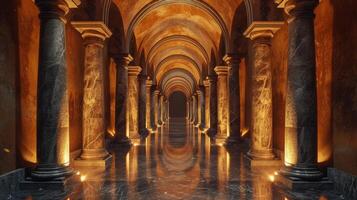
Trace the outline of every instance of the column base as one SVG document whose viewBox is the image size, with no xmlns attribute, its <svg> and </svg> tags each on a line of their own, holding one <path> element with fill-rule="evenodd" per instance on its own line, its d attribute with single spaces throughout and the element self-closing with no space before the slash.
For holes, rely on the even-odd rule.
<svg viewBox="0 0 357 200">
<path fill-rule="evenodd" d="M 137 138 L 130 138 L 131 142 L 134 146 L 137 146 L 141 144 L 141 138 L 139 137 L 140 138 L 135 137 Z"/>
<path fill-rule="evenodd" d="M 249 154 L 247 155 L 253 159 L 260 160 L 271 160 L 275 159 L 275 156 L 272 150 L 268 150 L 264 151 L 252 150 L 252 149 L 246 154 Z"/>
<path fill-rule="evenodd" d="M 318 168 L 314 167 L 307 167 L 291 166 L 293 167 L 284 166 L 280 171 L 279 173 L 286 177 L 288 177 L 300 180 L 311 181 L 319 181 L 323 176 L 322 172 L 320 172 Z"/>
<path fill-rule="evenodd" d="M 333 182 L 331 181 L 326 177 L 323 178 L 317 181 L 307 181 L 292 177 L 288 177 L 280 174 L 278 175 L 277 175 L 275 179 L 275 183 L 276 185 L 285 187 L 293 191 L 299 191 L 304 190 L 311 189 L 328 190 L 333 189 Z"/>
<path fill-rule="evenodd" d="M 196 128 L 200 128 L 200 123 L 197 123 L 194 125 Z"/>
<path fill-rule="evenodd" d="M 69 182 L 73 177 L 73 171 L 74 170 L 69 167 L 65 166 L 38 166 L 30 172 L 30 176 L 26 177 L 23 181 L 20 181 L 20 188 L 23 189 L 41 189 L 39 188 L 50 190 L 64 190 L 66 189 Z"/>
<path fill-rule="evenodd" d="M 266 166 L 273 167 L 281 167 L 283 163 L 282 162 L 281 160 L 276 158 L 274 159 L 262 159 L 254 158 L 248 155 L 243 156 L 248 160 L 249 165 L 251 168 L 260 167 L 268 167 Z"/>
<path fill-rule="evenodd" d="M 215 138 L 214 141 L 214 145 L 222 146 L 226 145 L 227 139 L 228 138 L 224 138 L 220 137 L 222 138 Z"/>
<path fill-rule="evenodd" d="M 126 136 L 118 139 L 118 144 L 127 146 L 131 146 L 132 144 L 130 139 Z"/>
<path fill-rule="evenodd" d="M 85 159 L 79 158 L 73 161 L 73 166 L 76 167 L 100 167 L 105 169 L 110 166 L 112 159 L 112 155 L 108 154 L 107 156 L 102 159 Z"/>
<path fill-rule="evenodd" d="M 229 136 L 226 140 L 226 145 L 232 145 L 241 143 L 244 141 L 239 137 L 233 137 Z"/>
</svg>

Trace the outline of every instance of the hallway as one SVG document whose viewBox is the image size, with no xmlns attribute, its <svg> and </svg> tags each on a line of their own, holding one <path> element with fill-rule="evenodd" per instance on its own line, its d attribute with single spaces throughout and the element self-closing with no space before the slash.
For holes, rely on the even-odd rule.
<svg viewBox="0 0 357 200">
<path fill-rule="evenodd" d="M 76 168 L 80 174 L 75 175 L 78 179 L 81 175 L 83 183 L 78 180 L 71 184 L 70 189 L 66 193 L 42 190 L 36 191 L 14 191 L 11 197 L 0 197 L 0 199 L 96 199 L 165 199 L 169 200 L 182 199 L 238 199 L 243 200 L 247 199 L 272 200 L 297 200 L 306 199 L 327 200 L 342 199 L 337 192 L 309 190 L 302 193 L 288 191 L 272 185 L 271 177 L 278 168 L 266 167 L 251 170 L 244 156 L 248 148 L 248 144 L 240 144 L 229 148 L 210 145 L 210 141 L 207 136 L 198 132 L 196 128 L 186 124 L 184 118 L 175 118 L 161 128 L 159 132 L 148 136 L 145 141 L 146 145 L 140 145 L 127 149 L 114 146 L 109 149 L 114 158 L 112 164 L 107 170 L 85 169 Z"/>
</svg>

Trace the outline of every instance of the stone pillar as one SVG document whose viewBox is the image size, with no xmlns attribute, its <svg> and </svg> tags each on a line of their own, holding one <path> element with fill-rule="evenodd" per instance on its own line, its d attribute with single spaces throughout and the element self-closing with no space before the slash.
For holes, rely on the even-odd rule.
<svg viewBox="0 0 357 200">
<path fill-rule="evenodd" d="M 160 105 L 160 119 L 162 126 L 165 122 L 164 118 L 165 112 L 164 96 L 162 94 L 160 97 L 160 103 L 159 101 Z"/>
<path fill-rule="evenodd" d="M 118 55 L 112 55 L 115 61 L 117 66 L 116 83 L 116 94 L 115 117 L 115 141 L 119 143 L 129 145 L 130 141 L 128 137 L 127 128 L 128 124 L 127 123 L 127 117 L 126 117 L 128 89 L 128 73 L 127 68 L 129 64 L 133 59 L 130 54 L 120 54 Z"/>
<path fill-rule="evenodd" d="M 105 166 L 109 155 L 105 148 L 105 134 L 106 130 L 105 126 L 104 93 L 104 52 L 103 48 L 105 39 L 110 37 L 111 33 L 107 26 L 103 22 L 95 21 L 87 21 L 83 22 L 71 22 L 75 29 L 81 33 L 84 40 L 85 49 L 84 64 L 83 115 L 82 124 L 83 128 L 82 139 L 83 146 L 81 156 L 75 163 L 76 166 Z"/>
<path fill-rule="evenodd" d="M 196 95 L 195 93 L 192 97 L 192 101 L 193 117 L 192 122 L 195 127 L 196 127 L 198 122 L 197 117 L 197 100 Z"/>
<path fill-rule="evenodd" d="M 147 127 L 147 105 L 147 101 L 148 101 L 146 88 L 147 76 L 143 75 L 140 75 L 139 78 L 139 86 L 140 84 L 139 93 L 139 120 L 139 133 L 142 138 L 146 138 L 150 133 L 150 131 Z M 150 92 L 148 95 L 150 99 Z"/>
<path fill-rule="evenodd" d="M 293 177 L 295 180 L 312 181 L 320 180 L 323 176 L 317 167 L 317 103 L 316 74 L 315 51 L 314 26 L 314 9 L 318 2 L 317 0 L 307 0 L 303 1 L 289 0 L 285 6 L 285 10 L 290 16 L 288 26 L 289 32 L 288 65 L 287 91 L 286 102 L 285 125 L 285 168 L 281 169 L 281 174 L 287 177 Z"/>
<path fill-rule="evenodd" d="M 68 103 L 67 80 L 67 70 L 65 54 L 66 49 L 65 42 L 65 25 L 66 21 L 65 16 L 68 12 L 71 6 L 67 3 L 71 1 L 61 1 L 51 2 L 43 0 L 37 0 L 36 4 L 40 12 L 40 32 L 38 82 L 37 109 L 37 165 L 31 172 L 31 178 L 34 180 L 46 181 L 61 180 L 72 174 L 72 170 L 68 167 L 69 163 L 69 128 Z"/>
<path fill-rule="evenodd" d="M 229 101 L 230 105 L 229 106 L 230 124 L 230 128 L 229 137 L 227 140 L 228 144 L 240 142 L 241 141 L 240 122 L 240 92 L 239 71 L 240 57 L 236 54 L 229 54 L 231 55 L 226 55 L 223 59 L 230 68 L 231 69 L 229 75 L 229 87 L 230 91 L 229 96 Z"/>
<path fill-rule="evenodd" d="M 211 103 L 211 81 L 208 76 L 206 78 L 203 82 L 205 89 L 205 130 L 203 131 L 207 132 L 211 127 L 211 119 L 210 115 L 211 115 L 210 111 Z"/>
<path fill-rule="evenodd" d="M 154 131 L 151 122 L 151 93 L 152 81 L 149 76 L 148 78 L 147 76 L 146 85 L 146 127 L 152 134 Z"/>
<path fill-rule="evenodd" d="M 229 121 L 230 123 L 229 116 L 229 87 L 228 76 L 230 69 L 230 67 L 226 66 L 216 66 L 215 69 L 214 69 L 218 76 L 217 81 L 217 94 L 218 102 L 217 106 L 218 122 L 218 128 L 216 138 L 216 144 L 221 145 L 225 144 L 226 140 L 229 135 L 229 130 L 230 132 L 229 125 L 230 127 Z"/>
<path fill-rule="evenodd" d="M 134 145 L 139 145 L 140 143 L 139 124 L 139 89 L 138 76 L 142 70 L 140 66 L 128 66 L 128 87 L 127 108 L 127 117 L 129 138 Z"/>
<path fill-rule="evenodd" d="M 248 154 L 252 159 L 272 159 L 275 157 L 273 153 L 273 122 L 272 89 L 272 60 L 271 39 L 276 31 L 283 25 L 283 22 L 253 22 L 247 29 L 244 34 L 253 41 L 251 76 L 251 107 L 251 128 L 250 126 L 252 137 L 250 150 Z"/>
<path fill-rule="evenodd" d="M 161 125 L 159 121 L 160 112 L 159 109 L 159 96 L 160 92 L 159 90 L 155 90 L 154 93 L 154 118 L 155 126 L 157 127 L 161 127 Z"/>
<path fill-rule="evenodd" d="M 192 124 L 193 118 L 193 100 L 192 95 L 189 99 L 189 123 Z"/>
<path fill-rule="evenodd" d="M 199 86 L 199 90 L 197 90 L 198 113 L 198 127 L 202 133 L 205 129 L 205 103 L 203 86 Z"/>
<path fill-rule="evenodd" d="M 189 121 L 190 115 L 190 105 L 189 100 L 190 99 L 186 98 L 186 117 L 187 121 Z"/>
</svg>

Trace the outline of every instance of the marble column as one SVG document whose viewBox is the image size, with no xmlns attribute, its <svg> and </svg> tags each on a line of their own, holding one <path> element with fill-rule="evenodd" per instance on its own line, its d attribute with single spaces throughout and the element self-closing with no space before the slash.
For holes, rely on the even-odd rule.
<svg viewBox="0 0 357 200">
<path fill-rule="evenodd" d="M 76 166 L 81 165 L 105 165 L 109 155 L 105 148 L 105 134 L 106 130 L 105 126 L 104 91 L 104 44 L 105 39 L 111 36 L 111 33 L 107 26 L 102 22 L 98 21 L 85 21 L 83 22 L 71 22 L 75 29 L 81 33 L 84 40 L 85 51 L 84 60 L 84 79 L 83 98 L 82 145 L 82 152 L 79 159 L 75 163 Z"/>
<path fill-rule="evenodd" d="M 205 103 L 204 88 L 203 86 L 199 86 L 199 90 L 197 90 L 198 112 L 198 121 L 199 125 L 198 127 L 202 133 L 205 129 Z"/>
<path fill-rule="evenodd" d="M 192 95 L 189 99 L 189 123 L 192 124 L 193 122 L 193 100 Z"/>
<path fill-rule="evenodd" d="M 147 127 L 147 104 L 147 93 L 146 88 L 147 76 L 145 75 L 139 75 L 139 86 L 140 84 L 139 93 L 139 133 L 142 138 L 146 138 L 150 133 L 151 132 Z M 150 92 L 148 95 L 150 99 Z"/>
<path fill-rule="evenodd" d="M 139 123 L 139 87 L 138 76 L 142 70 L 140 66 L 128 66 L 128 86 L 127 107 L 127 114 L 128 130 L 129 136 L 128 136 L 132 144 L 136 145 L 140 144 Z"/>
<path fill-rule="evenodd" d="M 252 22 L 245 32 L 245 36 L 251 39 L 253 43 L 252 48 L 251 87 L 251 128 L 250 126 L 252 137 L 250 150 L 248 154 L 252 159 L 272 159 L 275 157 L 273 153 L 273 115 L 272 92 L 272 60 L 271 39 L 276 31 L 278 31 L 283 24 L 282 22 L 263 21 L 265 22 L 258 21 L 260 22 Z"/>
<path fill-rule="evenodd" d="M 161 125 L 159 121 L 160 112 L 159 109 L 160 105 L 159 107 L 159 98 L 160 92 L 159 90 L 155 90 L 154 93 L 154 118 L 155 126 L 157 127 L 161 127 Z"/>
<path fill-rule="evenodd" d="M 186 98 L 186 119 L 189 123 L 190 115 L 190 105 L 189 100 L 190 99 Z"/>
<path fill-rule="evenodd" d="M 210 129 L 211 125 L 211 120 L 210 115 L 211 115 L 210 111 L 211 103 L 211 81 L 208 76 L 206 78 L 203 82 L 205 89 L 205 107 L 204 106 L 205 112 L 205 125 L 204 132 L 206 132 Z"/>
<path fill-rule="evenodd" d="M 305 180 L 312 181 L 321 179 L 323 175 L 317 168 L 317 99 L 316 76 L 314 25 L 314 9 L 319 2 L 316 0 L 307 0 L 303 1 L 289 0 L 285 6 L 285 11 L 290 16 L 288 25 L 289 35 L 287 92 L 286 101 L 285 126 L 285 163 L 286 167 L 281 170 L 281 174 L 300 180 Z"/>
<path fill-rule="evenodd" d="M 152 133 L 154 132 L 151 121 L 151 93 L 152 81 L 149 76 L 148 78 L 147 76 L 146 85 L 146 126 L 147 130 L 148 130 Z"/>
<path fill-rule="evenodd" d="M 166 98 L 162 95 L 161 95 L 159 100 L 160 102 L 159 101 L 160 105 L 160 116 L 159 116 L 161 123 L 162 126 L 165 122 L 164 118 L 165 112 L 164 98 Z"/>
<path fill-rule="evenodd" d="M 69 163 L 69 128 L 67 78 L 67 70 L 65 54 L 66 49 L 65 42 L 65 24 L 66 22 L 65 15 L 69 12 L 70 6 L 67 1 L 60 1 L 52 2 L 41 0 L 37 0 L 36 4 L 40 12 L 40 32 L 39 55 L 37 101 L 37 165 L 31 172 L 31 178 L 34 180 L 45 181 L 62 180 L 72 174 L 72 170 L 68 167 Z"/>
<path fill-rule="evenodd" d="M 196 95 L 195 93 L 192 97 L 192 101 L 193 117 L 192 122 L 195 127 L 196 127 L 198 122 L 197 117 L 197 100 Z"/>
<path fill-rule="evenodd" d="M 217 101 L 217 106 L 218 124 L 218 128 L 216 138 L 216 144 L 220 145 L 224 145 L 226 143 L 226 139 L 228 138 L 230 130 L 229 128 L 230 126 L 229 121 L 230 123 L 229 114 L 229 86 L 228 77 L 230 69 L 230 67 L 228 66 L 216 66 L 214 70 L 217 74 Z"/>
<path fill-rule="evenodd" d="M 112 56 L 115 61 L 117 66 L 116 83 L 116 93 L 115 116 L 115 142 L 123 144 L 130 145 L 130 141 L 128 137 L 127 129 L 128 125 L 127 120 L 127 107 L 128 85 L 128 72 L 127 68 L 129 64 L 133 59 L 130 54 L 119 54 Z"/>
<path fill-rule="evenodd" d="M 229 75 L 229 87 L 230 91 L 229 96 L 229 110 L 230 122 L 229 120 L 230 128 L 229 137 L 227 140 L 228 144 L 240 142 L 241 141 L 240 122 L 240 94 L 239 69 L 240 59 L 239 55 L 235 54 L 229 54 L 231 55 L 226 55 L 223 59 L 230 68 L 231 69 Z"/>
<path fill-rule="evenodd" d="M 209 113 L 210 123 L 210 127 L 208 131 L 207 130 L 207 134 L 210 138 L 214 138 L 217 134 L 218 127 L 218 112 L 217 114 L 218 109 L 217 92 L 217 76 L 211 76 L 207 78 L 210 82 L 210 88 L 209 92 L 210 94 L 210 103 L 209 107 L 210 111 Z"/>
</svg>

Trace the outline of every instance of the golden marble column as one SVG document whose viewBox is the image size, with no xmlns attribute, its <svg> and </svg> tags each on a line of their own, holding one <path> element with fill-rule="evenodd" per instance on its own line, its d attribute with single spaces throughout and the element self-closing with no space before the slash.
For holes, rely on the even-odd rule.
<svg viewBox="0 0 357 200">
<path fill-rule="evenodd" d="M 204 131 L 207 132 L 210 128 L 211 123 L 210 120 L 211 120 L 210 115 L 211 98 L 211 81 L 208 76 L 203 82 L 205 89 L 205 122 L 205 126 Z"/>
<path fill-rule="evenodd" d="M 160 119 L 162 126 L 165 122 L 164 117 L 165 113 L 165 109 L 164 98 L 166 98 L 162 95 L 161 95 L 159 100 L 160 102 L 159 101 L 160 105 L 160 110 L 159 108 L 160 112 Z"/>
<path fill-rule="evenodd" d="M 155 90 L 154 93 L 154 103 L 153 101 L 154 105 L 154 122 L 156 126 L 157 127 L 161 127 L 161 125 L 159 123 L 159 97 L 160 92 L 159 90 Z"/>
<path fill-rule="evenodd" d="M 200 90 L 197 90 L 196 93 L 197 97 L 196 98 L 196 103 L 197 107 L 196 112 L 197 112 L 196 116 L 197 118 L 196 123 L 195 127 L 196 125 L 196 128 L 199 128 L 201 125 L 202 116 L 201 113 L 202 115 L 201 111 L 202 107 L 201 101 L 202 93 Z"/>
<path fill-rule="evenodd" d="M 129 138 L 134 145 L 139 145 L 140 143 L 139 124 L 138 118 L 139 110 L 139 89 L 138 76 L 142 70 L 140 66 L 128 66 L 128 86 L 127 107 L 127 114 L 128 128 Z"/>
<path fill-rule="evenodd" d="M 278 31 L 283 24 L 283 22 L 270 22 L 267 21 L 263 22 L 253 22 L 247 29 L 244 34 L 253 41 L 253 47 L 251 73 L 251 91 L 251 132 L 252 136 L 251 143 L 251 148 L 248 154 L 254 159 L 272 159 L 275 157 L 273 153 L 273 126 L 272 83 L 272 68 L 271 70 L 272 60 L 271 39 L 276 31 Z"/>
<path fill-rule="evenodd" d="M 219 145 L 224 145 L 229 135 L 229 85 L 228 78 L 230 67 L 226 66 L 216 66 L 215 69 L 214 69 L 218 76 L 217 79 L 217 106 L 218 122 L 218 126 L 216 138 L 216 144 Z"/>
<path fill-rule="evenodd" d="M 103 48 L 105 39 L 111 36 L 111 32 L 103 22 L 97 21 L 84 21 L 82 22 L 72 22 L 72 25 L 81 33 L 84 40 L 85 47 L 84 66 L 84 83 L 83 106 L 83 147 L 81 155 L 79 159 L 74 162 L 75 166 L 106 166 L 111 157 L 105 149 L 105 134 L 106 130 L 105 126 L 104 99 L 104 76 L 103 72 L 104 68 L 104 53 Z"/>
<path fill-rule="evenodd" d="M 152 127 L 151 120 L 151 93 L 152 81 L 149 76 L 148 78 L 147 76 L 146 85 L 146 128 L 152 133 L 154 133 L 154 131 Z"/>
</svg>

